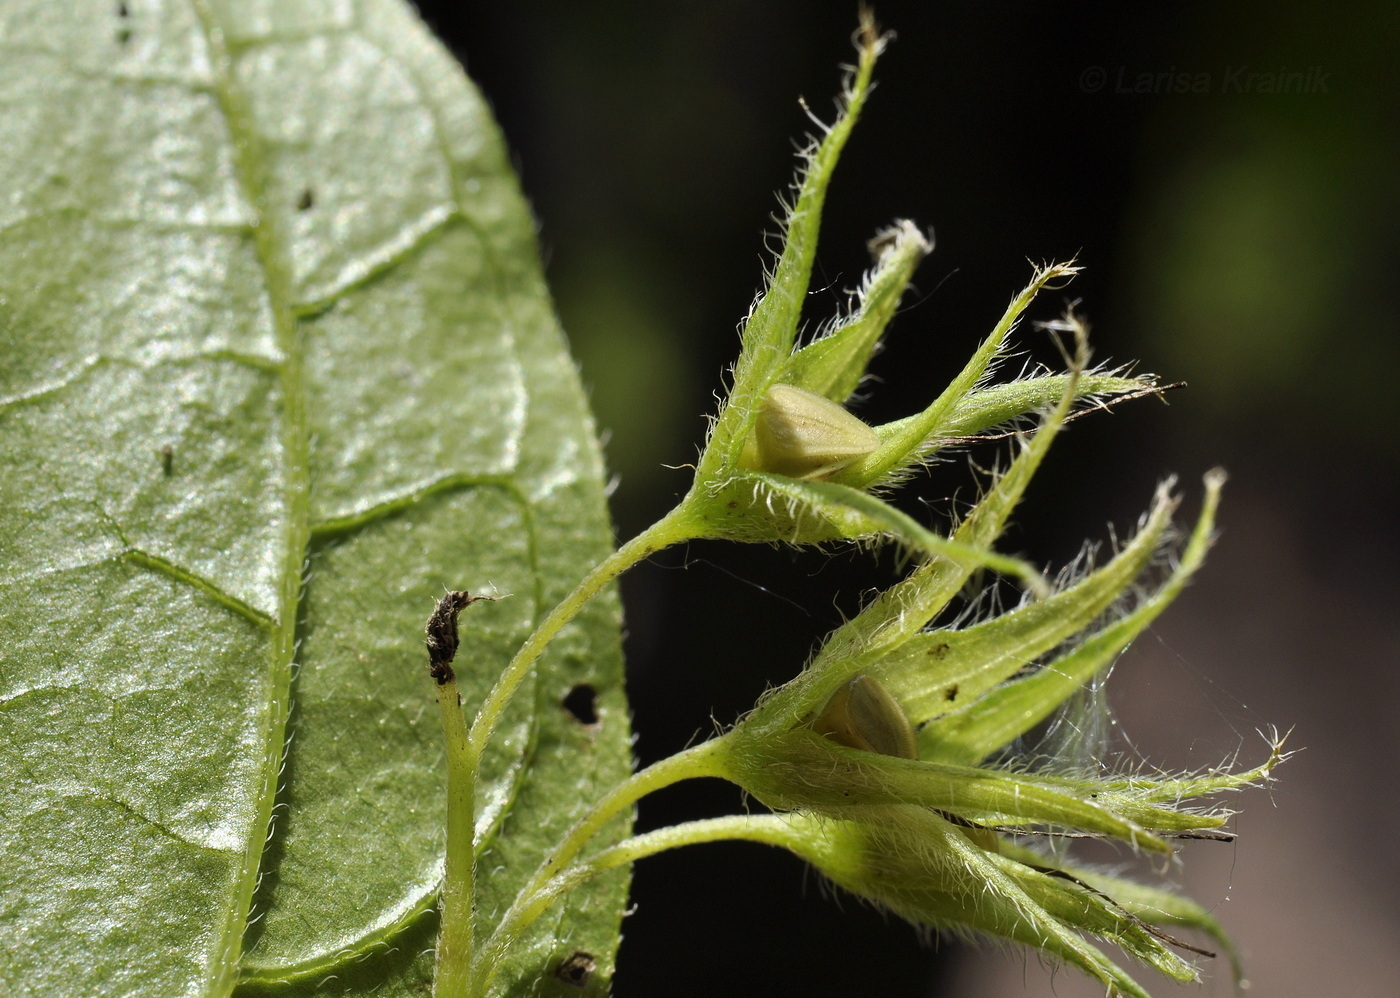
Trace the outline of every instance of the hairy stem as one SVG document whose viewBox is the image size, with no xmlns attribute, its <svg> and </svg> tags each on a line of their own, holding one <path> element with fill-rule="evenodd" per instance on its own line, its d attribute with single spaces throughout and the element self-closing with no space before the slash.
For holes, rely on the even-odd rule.
<svg viewBox="0 0 1400 998">
<path fill-rule="evenodd" d="M 725 840 L 745 840 L 787 848 L 793 846 L 793 835 L 787 820 L 782 814 L 731 815 L 682 823 L 631 837 L 558 874 L 526 900 L 524 904 L 507 913 L 505 921 L 516 921 L 515 932 L 525 928 L 556 899 L 593 877 L 607 871 L 671 849 Z"/>
<path fill-rule="evenodd" d="M 605 824 L 649 793 L 687 779 L 723 776 L 715 762 L 722 739 L 711 739 L 657 762 L 617 785 L 574 825 L 518 894 L 514 902 L 478 955 L 476 961 L 478 987 L 485 989 L 504 954 L 515 939 L 553 899 L 573 886 L 574 882 L 556 889 L 552 886 L 574 857 Z M 661 831 L 672 832 L 688 826 L 681 825 Z M 610 867 L 602 867 L 587 876 L 592 876 Z M 616 846 L 598 855 L 611 854 Z M 619 858 L 613 867 L 627 861 Z"/>
<path fill-rule="evenodd" d="M 456 677 L 434 686 L 447 748 L 448 781 L 447 840 L 443 887 L 440 901 L 441 925 L 436 957 L 435 994 L 446 998 L 466 994 L 471 972 L 474 886 L 474 790 L 479 754 L 469 740 Z"/>
<path fill-rule="evenodd" d="M 682 504 L 600 562 L 578 584 L 544 619 L 513 657 L 482 704 L 470 729 L 469 738 L 472 751 L 478 756 L 490 738 L 502 714 L 524 679 L 550 642 L 566 624 L 570 622 L 595 595 L 632 565 L 665 548 L 698 536 L 698 532 L 691 523 L 688 510 Z"/>
</svg>

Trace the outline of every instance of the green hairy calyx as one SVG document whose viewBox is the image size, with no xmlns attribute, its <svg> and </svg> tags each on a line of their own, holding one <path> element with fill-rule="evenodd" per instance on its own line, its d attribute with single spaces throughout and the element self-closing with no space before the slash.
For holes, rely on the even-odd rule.
<svg viewBox="0 0 1400 998">
<path fill-rule="evenodd" d="M 1171 934 L 1194 929 L 1235 960 L 1225 933 L 1204 908 L 1181 896 L 1078 865 L 1052 844 L 1086 836 L 1117 841 L 1136 851 L 1170 858 L 1182 838 L 1226 838 L 1227 810 L 1198 800 L 1265 781 L 1284 754 L 1278 736 L 1255 768 L 1175 775 L 1032 768 L 1013 755 L 1017 743 L 1106 670 L 1186 586 L 1207 554 L 1224 475 L 1206 475 L 1202 510 L 1164 579 L 1153 575 L 1173 543 L 1172 518 L 1179 501 L 1170 481 L 1159 488 L 1135 533 L 1111 558 L 1052 584 L 1038 568 L 996 549 L 1011 516 L 1061 428 L 1078 411 L 1160 391 L 1154 378 L 1091 366 L 1087 327 L 1074 313 L 1044 325 L 1063 353 L 1063 371 L 997 381 L 1018 322 L 1041 290 L 1061 288 L 1078 270 L 1072 262 L 1038 267 L 955 378 L 920 411 L 884 425 L 869 425 L 845 409 L 930 242 L 913 222 L 898 220 L 871 240 L 872 264 L 851 307 L 809 342 L 798 342 L 800 311 L 811 277 L 822 207 L 837 161 L 870 92 L 873 70 L 887 40 L 864 12 L 836 118 L 803 150 L 777 261 L 744 326 L 742 348 L 688 492 L 673 510 L 594 568 L 525 641 L 473 718 L 464 714 L 450 666 L 457 616 L 474 598 L 450 592 L 430 626 L 433 676 L 448 742 L 450 813 L 436 991 L 444 996 L 492 994 L 502 959 L 553 901 L 603 872 L 666 849 L 720 839 L 746 839 L 786 848 L 813 864 L 834 883 L 923 927 L 990 935 L 1031 946 L 1100 980 L 1111 993 L 1144 996 L 1146 991 L 1085 937 L 1098 937 L 1176 981 L 1196 979 L 1193 956 L 1214 955 Z M 475 793 L 476 769 L 503 711 L 550 641 L 584 604 L 627 568 L 664 547 L 699 538 L 798 545 L 895 542 L 912 560 L 908 574 L 827 637 L 808 664 L 724 732 L 635 774 L 607 792 L 559 842 L 505 911 L 487 921 L 475 909 Z M 932 458 L 980 436 L 1013 438 L 1016 452 L 1004 469 L 983 482 L 979 501 L 946 533 L 928 528 L 882 498 Z M 729 780 L 769 809 L 672 826 L 599 848 L 594 835 L 647 794 L 680 780 L 704 776 Z M 985 570 L 1007 576 L 1025 591 L 1018 605 L 982 620 L 943 623 L 974 575 Z"/>
</svg>

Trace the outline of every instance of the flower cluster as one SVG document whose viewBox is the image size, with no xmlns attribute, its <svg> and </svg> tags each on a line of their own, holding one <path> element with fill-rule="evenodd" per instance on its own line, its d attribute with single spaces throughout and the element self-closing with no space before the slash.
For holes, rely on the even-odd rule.
<svg viewBox="0 0 1400 998">
<path fill-rule="evenodd" d="M 1254 769 L 1183 776 L 1079 776 L 1038 772 L 1014 765 L 1004 753 L 1108 667 L 1178 594 L 1205 558 L 1224 475 L 1207 475 L 1205 505 L 1172 573 L 1147 595 L 1140 582 L 1167 545 L 1176 500 L 1169 483 L 1160 488 L 1136 535 L 1103 565 L 1051 590 L 1030 566 L 996 553 L 994 545 L 1058 432 L 1076 407 L 1156 392 L 1155 380 L 1089 367 L 1086 327 L 1072 314 L 1049 327 L 1065 336 L 1066 371 L 998 383 L 990 379 L 1019 319 L 1041 289 L 1061 287 L 1078 269 L 1070 263 L 1039 268 L 956 378 L 922 412 L 892 423 L 869 427 L 845 409 L 929 242 L 912 222 L 899 221 L 872 240 L 873 264 L 850 311 L 808 344 L 796 343 L 800 304 L 806 292 L 826 183 L 866 94 L 882 40 L 867 17 L 857 40 L 861 58 L 846 87 L 842 113 L 810 150 L 787 220 L 786 242 L 767 289 L 747 319 L 731 391 L 715 422 L 684 508 L 697 536 L 797 544 L 892 537 L 924 558 L 911 573 L 832 634 L 798 677 L 770 693 L 732 729 L 700 748 L 705 774 L 727 778 L 779 814 L 764 834 L 808 859 L 838 885 L 924 926 L 986 933 L 1028 944 L 1082 969 L 1123 995 L 1146 993 L 1080 934 L 1101 937 L 1176 980 L 1193 980 L 1197 972 L 1172 947 L 1202 953 L 1166 934 L 1164 926 L 1188 926 L 1229 944 L 1208 913 L 1187 899 L 1073 866 L 1026 844 L 1039 836 L 1087 835 L 1122 841 L 1133 849 L 1170 856 L 1176 837 L 1221 837 L 1228 810 L 1188 806 L 1193 799 L 1258 783 L 1282 757 L 1278 738 L 1267 761 Z M 945 446 L 1040 413 L 1016 458 L 949 536 L 936 536 L 878 496 Z M 1031 591 L 1018 607 L 973 625 L 932 627 L 980 566 L 1020 576 Z"/>
<path fill-rule="evenodd" d="M 852 307 L 805 343 L 798 343 L 801 306 L 807 294 L 824 200 L 836 163 L 869 92 L 873 67 L 886 42 L 867 13 L 857 34 L 858 62 L 847 79 L 838 116 L 803 153 L 803 165 L 785 221 L 783 247 L 765 289 L 744 322 L 741 353 L 733 368 L 731 389 L 714 422 L 688 494 L 667 519 L 667 542 L 704 537 L 749 542 L 808 544 L 842 540 L 892 539 L 923 555 L 956 559 L 1020 577 L 1034 590 L 1043 582 L 1028 564 L 936 535 L 878 497 L 882 491 L 897 484 L 945 448 L 1029 417 L 1068 398 L 1072 405 L 1100 406 L 1161 391 L 1154 377 L 1117 370 L 1077 370 L 1074 374 L 1049 372 L 998 383 L 991 380 L 1020 318 L 1041 290 L 1059 288 L 1079 271 L 1072 262 L 1039 267 L 953 381 L 918 414 L 871 427 L 844 408 L 857 388 L 919 262 L 933 249 L 930 240 L 909 220 L 900 220 L 878 233 L 869 243 L 874 262 L 856 290 Z"/>
<path fill-rule="evenodd" d="M 837 160 L 870 89 L 872 69 L 886 42 L 866 12 L 856 39 L 860 59 L 847 78 L 839 115 L 808 148 L 785 223 L 783 250 L 744 326 L 742 349 L 689 490 L 674 510 L 595 568 L 524 644 L 481 709 L 459 751 L 466 780 L 506 703 L 544 647 L 582 604 L 626 568 L 665 546 L 697 538 L 792 544 L 894 540 L 915 556 L 912 571 L 829 636 L 805 668 L 722 734 L 643 770 L 607 793 L 550 853 L 474 957 L 466 977 L 485 994 L 500 956 L 553 899 L 603 871 L 676 846 L 728 837 L 788 847 L 845 889 L 925 927 L 993 935 L 1036 948 L 1097 978 L 1113 993 L 1145 997 L 1144 989 L 1084 937 L 1099 937 L 1176 980 L 1194 980 L 1196 968 L 1177 952 L 1206 953 L 1166 932 L 1182 926 L 1210 936 L 1236 961 L 1222 929 L 1202 907 L 1175 894 L 1075 864 L 1042 844 L 1085 836 L 1122 842 L 1135 851 L 1169 857 L 1180 838 L 1223 838 L 1229 811 L 1197 800 L 1264 781 L 1284 755 L 1276 736 L 1268 760 L 1253 769 L 1180 775 L 1080 773 L 1018 761 L 1014 748 L 1082 689 L 1102 678 L 1115 659 L 1174 599 L 1201 565 L 1209 545 L 1224 474 L 1207 474 L 1202 512 L 1168 572 L 1154 572 L 1175 548 L 1173 483 L 1160 487 L 1135 534 L 1105 561 L 1049 584 L 1034 566 L 996 551 L 997 541 L 1057 435 L 1077 410 L 1161 391 L 1152 377 L 1090 367 L 1086 325 L 1072 313 L 1046 327 L 1058 337 L 1066 369 L 997 382 L 994 376 L 1020 318 L 1041 289 L 1060 287 L 1077 272 L 1073 263 L 1040 267 L 952 382 L 919 413 L 884 425 L 870 426 L 845 409 L 930 242 L 913 223 L 899 220 L 871 241 L 874 262 L 848 311 L 806 343 L 798 343 L 799 316 L 811 274 L 823 201 Z M 949 534 L 937 534 L 887 502 L 882 495 L 943 449 L 1010 426 L 1019 451 Z M 672 782 L 699 776 L 727 778 L 773 812 L 698 821 L 658 830 L 579 858 L 597 831 L 645 795 Z M 970 623 L 949 610 L 980 568 L 1018 577 L 1027 591 L 1015 607 Z M 469 900 L 443 918 L 470 950 L 472 914 Z"/>
<path fill-rule="evenodd" d="M 768 694 L 752 712 L 715 742 L 714 770 L 788 818 L 783 844 L 808 859 L 839 885 L 924 926 L 985 932 L 1032 945 L 1093 975 L 1117 992 L 1142 996 L 1146 992 L 1078 933 L 1104 937 L 1143 962 L 1179 980 L 1194 980 L 1196 970 L 1170 949 L 1179 945 L 1161 926 L 1185 925 L 1227 941 L 1208 914 L 1186 899 L 1084 870 L 1025 844 L 1030 836 L 1086 835 L 1125 842 L 1134 849 L 1171 856 L 1174 837 L 1229 837 L 1219 831 L 1230 812 L 1187 807 L 1190 800 L 1262 781 L 1282 756 L 1278 738 L 1267 762 L 1251 770 L 1180 776 L 1084 776 L 1034 772 L 1011 764 L 1001 754 L 1101 673 L 1180 591 L 1206 553 L 1222 475 L 1208 477 L 1206 505 L 1175 570 L 1161 586 L 1126 611 L 1121 602 L 1162 546 L 1175 503 L 1164 486 L 1137 533 L 1110 562 L 1045 597 L 968 627 L 925 628 L 947 603 L 961 574 L 927 563 L 834 633 L 799 677 Z M 963 524 L 975 524 L 998 506 L 995 490 Z"/>
</svg>

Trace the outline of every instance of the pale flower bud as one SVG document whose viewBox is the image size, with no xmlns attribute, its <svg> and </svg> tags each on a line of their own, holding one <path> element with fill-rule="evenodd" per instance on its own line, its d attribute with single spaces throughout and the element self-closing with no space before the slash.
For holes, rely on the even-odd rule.
<svg viewBox="0 0 1400 998">
<path fill-rule="evenodd" d="M 741 459 L 740 468 L 808 480 L 823 479 L 875 451 L 881 444 L 879 438 L 869 426 L 836 403 L 802 388 L 780 383 L 770 386 L 765 394 L 753 434 Z"/>
<path fill-rule="evenodd" d="M 918 747 L 912 727 L 905 712 L 880 682 L 870 675 L 859 675 L 840 687 L 831 697 L 813 723 L 813 730 L 840 744 L 853 748 L 906 759 L 918 759 Z"/>
</svg>

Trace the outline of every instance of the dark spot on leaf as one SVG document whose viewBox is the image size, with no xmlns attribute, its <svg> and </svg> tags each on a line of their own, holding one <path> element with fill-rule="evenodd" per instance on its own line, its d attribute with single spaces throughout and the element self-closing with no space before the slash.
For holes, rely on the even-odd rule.
<svg viewBox="0 0 1400 998">
<path fill-rule="evenodd" d="M 296 207 L 298 211 L 306 211 L 312 208 L 315 202 L 314 193 L 310 186 L 303 189 L 296 202 Z"/>
<path fill-rule="evenodd" d="M 598 717 L 596 703 L 597 692 L 591 684 L 581 683 L 574 686 L 565 696 L 562 701 L 563 708 L 579 723 L 586 726 L 590 726 L 598 723 Z"/>
<path fill-rule="evenodd" d="M 944 642 L 933 646 L 928 649 L 927 654 L 931 657 L 941 659 L 946 656 L 950 647 L 948 643 Z"/>
<path fill-rule="evenodd" d="M 130 27 L 124 24 L 117 30 L 116 37 L 119 44 L 126 45 L 130 40 L 132 36 L 132 31 Z M 118 19 L 124 22 L 129 17 L 130 13 L 128 6 L 125 2 L 118 2 L 116 12 Z"/>
<path fill-rule="evenodd" d="M 174 450 L 172 445 L 166 444 L 161 448 L 160 455 L 162 463 L 162 468 L 164 476 L 168 478 L 172 476 L 174 468 L 173 463 Z"/>
<path fill-rule="evenodd" d="M 586 987 L 596 969 L 596 962 L 591 954 L 581 950 L 576 951 L 560 963 L 555 972 L 555 976 L 560 980 L 581 990 Z"/>
<path fill-rule="evenodd" d="M 955 699 L 959 691 L 959 687 L 958 684 L 953 684 L 944 691 L 945 700 L 952 702 Z"/>
</svg>

